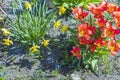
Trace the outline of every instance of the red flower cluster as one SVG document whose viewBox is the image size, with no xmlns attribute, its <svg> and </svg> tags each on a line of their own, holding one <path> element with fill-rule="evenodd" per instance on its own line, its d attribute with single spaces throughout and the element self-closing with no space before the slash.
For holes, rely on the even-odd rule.
<svg viewBox="0 0 120 80">
<path fill-rule="evenodd" d="M 76 56 L 77 58 L 81 58 L 81 54 L 80 53 L 81 51 L 78 46 L 73 47 L 73 50 L 70 52 L 74 55 L 72 56 Z"/>
<path fill-rule="evenodd" d="M 82 7 L 76 8 L 73 9 L 73 12 L 72 12 L 76 19 L 82 20 L 83 23 L 80 23 L 78 26 L 78 35 L 79 45 L 82 45 L 88 47 L 91 53 L 94 53 L 97 48 L 102 49 L 102 47 L 106 47 L 108 51 L 109 49 L 110 51 L 112 56 L 115 56 L 115 53 L 119 51 L 120 51 L 120 45 L 118 42 L 117 44 L 116 35 L 120 34 L 120 29 L 119 31 L 120 25 L 120 6 L 114 5 L 116 4 L 112 2 L 108 3 L 104 0 L 104 1 L 98 4 L 99 5 L 92 4 L 88 5 L 88 11 L 86 12 L 84 12 Z M 73 50 L 71 52 L 73 55 L 79 58 L 81 58 L 80 52 L 82 52 L 78 46 L 77 47 L 73 47 Z M 96 20 L 95 24 L 93 25 L 90 24 L 89 20 L 87 21 L 86 19 L 84 22 L 84 19 L 89 15 L 87 14 L 91 14 L 93 15 L 95 20 Z M 107 19 L 105 18 L 104 13 L 105 12 L 107 13 L 114 19 L 110 20 L 109 18 Z M 112 21 L 113 20 L 115 21 Z"/>
<path fill-rule="evenodd" d="M 72 12 L 75 16 L 76 19 L 83 20 L 88 14 L 88 12 L 84 12 L 82 7 L 76 8 L 78 7 L 74 8 Z"/>
</svg>

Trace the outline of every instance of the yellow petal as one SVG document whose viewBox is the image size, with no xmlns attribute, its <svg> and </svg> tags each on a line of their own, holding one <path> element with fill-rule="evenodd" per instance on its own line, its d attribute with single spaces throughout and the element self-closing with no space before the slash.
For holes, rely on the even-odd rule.
<svg viewBox="0 0 120 80">
<path fill-rule="evenodd" d="M 66 12 L 66 8 L 62 5 L 59 9 L 59 15 L 61 15 L 65 13 Z"/>
<path fill-rule="evenodd" d="M 8 29 L 3 28 L 2 31 L 2 33 L 6 36 L 8 36 L 10 33 Z"/>
<path fill-rule="evenodd" d="M 66 25 L 65 25 L 61 28 L 61 32 L 66 32 L 68 30 L 68 26 Z"/>
<path fill-rule="evenodd" d="M 25 6 L 26 10 L 32 9 L 31 8 L 31 4 L 27 1 L 25 1 Z"/>
<path fill-rule="evenodd" d="M 61 24 L 62 23 L 58 20 L 59 21 L 56 21 L 54 25 L 57 30 Z"/>
<path fill-rule="evenodd" d="M 44 46 L 48 46 L 49 45 L 49 41 L 51 40 L 44 40 L 43 43 Z"/>
<path fill-rule="evenodd" d="M 11 46 L 9 45 L 13 44 L 12 39 L 11 41 L 8 37 L 8 39 L 3 39 L 4 43 L 4 45 Z"/>
<path fill-rule="evenodd" d="M 29 49 L 29 50 L 35 53 L 39 51 L 38 48 L 39 50 L 40 46 L 34 45 Z"/>
</svg>

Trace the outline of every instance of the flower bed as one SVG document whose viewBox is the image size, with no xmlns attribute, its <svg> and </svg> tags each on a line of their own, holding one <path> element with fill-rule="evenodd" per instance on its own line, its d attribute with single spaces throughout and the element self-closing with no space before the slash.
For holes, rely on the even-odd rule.
<svg viewBox="0 0 120 80">
<path fill-rule="evenodd" d="M 1 36 L 2 40 L 1 42 L 4 46 L 2 50 L 4 54 L 2 60 L 6 63 L 6 67 L 7 73 L 5 74 L 1 73 L 3 75 L 7 75 L 7 79 L 19 79 L 19 77 L 29 79 L 37 79 L 41 78 L 42 80 L 47 79 L 52 79 L 56 80 L 61 79 L 73 79 L 71 80 L 89 79 L 93 80 L 90 76 L 94 76 L 94 80 L 99 79 L 103 79 L 104 78 L 109 79 L 110 75 L 115 75 L 115 76 L 119 75 L 120 65 L 116 63 L 120 63 L 119 58 L 119 53 L 120 48 L 119 43 L 119 38 L 116 37 L 120 34 L 119 25 L 119 8 L 116 4 L 111 2 L 109 3 L 105 1 L 100 2 L 100 0 L 96 1 L 96 5 L 94 0 L 89 2 L 90 1 L 82 2 L 73 2 L 69 2 L 65 1 L 57 2 L 57 0 L 53 0 L 58 7 L 58 9 L 50 9 L 47 7 L 45 2 L 35 1 L 31 2 L 26 1 L 21 3 L 16 2 L 17 8 L 20 8 L 20 13 L 16 15 L 16 9 L 13 9 L 14 16 L 16 16 L 15 19 L 11 19 L 6 14 L 6 19 L 9 24 L 9 28 L 8 26 L 1 29 Z M 4 22 L 1 16 L 1 21 Z M 5 54 L 6 50 L 9 53 Z M 111 74 L 112 71 L 115 74 Z M 108 75 L 105 73 L 111 73 Z M 95 74 L 98 76 L 96 78 Z M 25 76 L 24 73 L 24 69 L 25 71 Z M 84 4 L 85 2 L 85 6 L 83 6 Z M 115 66 L 111 64 L 115 64 Z M 113 69 L 113 71 L 109 70 Z M 83 74 L 84 76 L 80 75 Z M 104 76 L 106 75 L 109 77 Z M 13 76 L 15 77 L 10 77 Z"/>
</svg>

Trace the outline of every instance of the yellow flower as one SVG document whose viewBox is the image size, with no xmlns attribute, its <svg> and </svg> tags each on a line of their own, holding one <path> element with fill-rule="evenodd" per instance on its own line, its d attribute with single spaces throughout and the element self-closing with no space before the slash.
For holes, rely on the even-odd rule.
<svg viewBox="0 0 120 80">
<path fill-rule="evenodd" d="M 61 28 L 61 32 L 66 32 L 68 30 L 68 26 L 66 25 L 65 25 Z"/>
<path fill-rule="evenodd" d="M 62 5 L 59 9 L 59 15 L 61 15 L 65 13 L 66 12 L 66 8 Z"/>
<path fill-rule="evenodd" d="M 49 41 L 51 40 L 45 40 L 41 43 L 45 46 L 48 46 L 49 45 Z"/>
<path fill-rule="evenodd" d="M 61 24 L 61 22 L 59 20 L 55 22 L 54 26 L 57 30 Z"/>
<path fill-rule="evenodd" d="M 8 29 L 3 28 L 2 31 L 2 33 L 6 36 L 8 36 L 10 33 Z"/>
<path fill-rule="evenodd" d="M 31 9 L 31 5 L 33 5 L 27 1 L 25 1 L 25 6 L 26 10 L 30 10 Z"/>
<path fill-rule="evenodd" d="M 4 43 L 4 45 L 11 46 L 9 45 L 13 44 L 12 39 L 11 41 L 8 37 L 8 39 L 3 39 Z"/>
<path fill-rule="evenodd" d="M 3 21 L 3 19 L 0 15 L 0 21 Z"/>
<path fill-rule="evenodd" d="M 29 49 L 29 50 L 35 53 L 39 51 L 38 48 L 39 50 L 40 46 L 34 45 Z"/>
</svg>

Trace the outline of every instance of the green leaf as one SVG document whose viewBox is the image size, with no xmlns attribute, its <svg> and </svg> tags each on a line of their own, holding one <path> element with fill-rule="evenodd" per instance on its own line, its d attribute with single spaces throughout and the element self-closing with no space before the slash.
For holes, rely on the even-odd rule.
<svg viewBox="0 0 120 80">
<path fill-rule="evenodd" d="M 94 59 L 96 60 L 92 60 L 91 62 L 92 68 L 95 72 L 98 68 L 98 63 L 97 65 L 98 61 L 99 60 Z"/>
<path fill-rule="evenodd" d="M 64 2 L 63 4 L 68 10 L 69 8 L 70 7 L 68 3 Z"/>
<path fill-rule="evenodd" d="M 101 56 L 103 57 L 103 60 L 105 64 L 106 70 L 108 72 L 110 71 L 108 70 L 109 68 L 107 57 L 106 55 Z"/>
<path fill-rule="evenodd" d="M 84 3 L 80 3 L 76 6 L 79 7 L 84 5 Z"/>
<path fill-rule="evenodd" d="M 63 3 L 63 1 L 61 0 L 52 0 L 55 5 L 57 5 L 61 6 Z"/>
<path fill-rule="evenodd" d="M 117 40 L 117 43 L 120 43 L 120 40 Z"/>
</svg>

